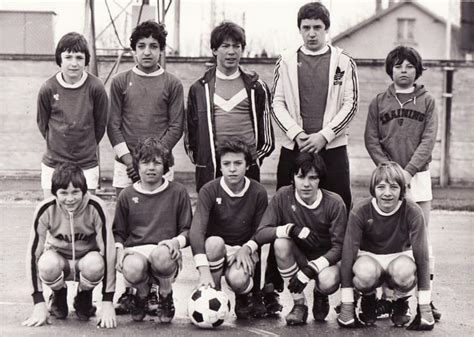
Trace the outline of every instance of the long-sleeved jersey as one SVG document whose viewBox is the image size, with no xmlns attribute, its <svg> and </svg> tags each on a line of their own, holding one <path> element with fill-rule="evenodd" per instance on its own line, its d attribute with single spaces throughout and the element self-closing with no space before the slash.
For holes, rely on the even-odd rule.
<svg viewBox="0 0 474 337">
<path fill-rule="evenodd" d="M 254 234 L 266 208 L 268 203 L 267 193 L 264 187 L 259 183 L 251 179 L 246 178 L 246 187 L 242 193 L 238 195 L 231 195 L 223 183 L 223 177 L 214 180 L 204 185 L 199 192 L 196 209 L 190 231 L 190 241 L 192 249 L 194 255 L 205 253 L 205 238 L 212 236 L 218 236 L 223 238 L 226 244 L 231 245 L 242 245 L 250 240 L 254 240 Z"/>
<path fill-rule="evenodd" d="M 156 244 L 160 241 L 173 238 L 180 235 L 188 242 L 188 231 L 191 224 L 192 214 L 190 199 L 185 187 L 178 183 L 165 181 L 157 190 L 151 192 L 147 192 L 142 189 L 139 182 L 125 188 L 120 194 L 117 201 L 113 229 L 115 240 L 117 244 L 121 244 L 126 247 L 149 244 Z"/>
<path fill-rule="evenodd" d="M 104 257 L 105 267 L 102 292 L 104 301 L 112 301 L 115 289 L 115 248 L 111 223 L 108 219 L 106 208 L 101 199 L 93 195 L 86 194 L 77 210 L 73 213 L 69 213 L 55 198 L 49 198 L 40 203 L 36 209 L 27 252 L 27 269 L 30 274 L 33 291 L 32 296 L 35 304 L 44 301 L 42 290 L 42 284 L 38 274 L 38 260 L 46 247 L 52 248 L 65 258 L 71 260 L 78 260 L 91 251 L 97 251 Z"/>
<path fill-rule="evenodd" d="M 376 96 L 370 104 L 365 131 L 365 144 L 369 154 L 376 165 L 381 162 L 391 160 L 396 162 L 412 175 L 418 172 L 427 170 L 435 143 L 438 126 L 437 116 L 434 97 L 421 85 L 416 85 L 413 93 L 407 94 L 396 93 L 392 83 L 386 91 Z"/>
<path fill-rule="evenodd" d="M 256 241 L 260 245 L 273 242 L 277 237 L 277 227 L 292 223 L 301 226 L 307 227 L 316 233 L 320 241 L 320 247 L 309 253 L 315 258 L 322 256 L 326 258 L 330 265 L 337 263 L 341 258 L 343 242 L 347 219 L 345 206 L 340 196 L 335 193 L 321 189 L 322 197 L 317 207 L 309 208 L 296 199 L 295 190 L 293 186 L 286 186 L 279 189 L 271 201 L 262 219 L 256 234 Z"/>
<path fill-rule="evenodd" d="M 427 234 L 422 211 L 416 203 L 410 200 L 403 200 L 397 211 L 390 215 L 384 214 L 377 208 L 375 199 L 368 198 L 362 201 L 352 209 L 350 213 L 344 242 L 341 269 L 341 282 L 342 288 L 352 287 L 353 272 L 352 268 L 357 256 L 359 249 L 376 254 L 389 254 L 401 252 L 412 249 L 417 269 L 418 290 L 429 290 L 429 260 Z"/>
</svg>

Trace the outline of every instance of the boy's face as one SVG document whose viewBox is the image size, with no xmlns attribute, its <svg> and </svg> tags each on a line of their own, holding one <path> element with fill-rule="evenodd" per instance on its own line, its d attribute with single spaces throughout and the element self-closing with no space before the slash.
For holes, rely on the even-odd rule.
<svg viewBox="0 0 474 337">
<path fill-rule="evenodd" d="M 67 84 L 73 84 L 77 82 L 82 78 L 85 67 L 85 62 L 86 58 L 85 53 L 81 52 L 75 52 L 65 51 L 61 53 L 61 65 L 60 67 L 63 78 Z"/>
<path fill-rule="evenodd" d="M 385 180 L 381 180 L 375 187 L 375 196 L 378 207 L 385 213 L 389 213 L 396 208 L 400 198 L 401 188 L 396 182 L 389 182 Z"/>
<path fill-rule="evenodd" d="M 243 52 L 241 43 L 237 42 L 232 39 L 226 38 L 222 43 L 217 49 L 212 51 L 215 57 L 216 57 L 217 67 L 220 71 L 227 75 L 230 75 L 236 72 Z"/>
<path fill-rule="evenodd" d="M 403 88 L 401 89 L 412 87 L 415 81 L 416 71 L 415 66 L 408 61 L 409 60 L 405 60 L 400 64 L 395 64 L 393 67 L 393 73 L 392 75 L 394 84 L 396 88 Z"/>
<path fill-rule="evenodd" d="M 302 200 L 308 205 L 313 204 L 316 200 L 317 196 L 317 192 L 319 188 L 319 183 L 320 181 L 319 176 L 316 172 L 314 168 L 313 168 L 304 176 L 300 169 L 297 174 L 294 175 L 294 186 L 297 193 Z"/>
<path fill-rule="evenodd" d="M 142 185 L 146 188 L 147 187 L 153 189 L 158 187 L 161 185 L 164 172 L 164 168 L 163 161 L 161 157 L 156 157 L 151 161 L 147 161 L 140 160 L 138 164 L 138 173 L 140 177 Z"/>
<path fill-rule="evenodd" d="M 305 47 L 311 51 L 318 51 L 322 49 L 326 45 L 326 41 L 327 31 L 323 22 L 321 19 L 302 19 L 300 25 L 299 30 L 303 40 Z"/>
<path fill-rule="evenodd" d="M 146 73 L 150 73 L 155 71 L 158 69 L 158 65 L 160 54 L 160 46 L 158 40 L 157 40 L 151 36 L 138 40 L 136 46 L 136 50 L 134 51 L 138 67 L 142 71 Z"/>
<path fill-rule="evenodd" d="M 62 188 L 58 189 L 56 193 L 56 197 L 59 203 L 69 212 L 75 212 L 80 205 L 83 198 L 83 194 L 81 189 L 72 185 L 70 182 L 66 190 Z"/>
<path fill-rule="evenodd" d="M 226 185 L 231 186 L 236 186 L 242 182 L 244 178 L 247 168 L 245 159 L 245 155 L 242 153 L 235 153 L 229 152 L 222 155 L 220 161 L 221 167 L 221 171 Z"/>
</svg>

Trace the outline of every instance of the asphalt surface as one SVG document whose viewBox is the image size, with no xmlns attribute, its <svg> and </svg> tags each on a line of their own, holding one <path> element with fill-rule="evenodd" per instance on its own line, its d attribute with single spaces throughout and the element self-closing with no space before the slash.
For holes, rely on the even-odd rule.
<svg viewBox="0 0 474 337">
<path fill-rule="evenodd" d="M 77 321 L 71 305 L 68 320 L 62 321 L 52 319 L 52 325 L 38 328 L 21 327 L 21 322 L 31 313 L 32 303 L 25 268 L 25 254 L 34 208 L 34 202 L 22 200 L 13 202 L 3 201 L 0 205 L 0 336 L 183 336 L 312 336 L 316 335 L 325 336 L 413 336 L 417 335 L 444 336 L 474 336 L 474 325 L 472 304 L 474 300 L 473 274 L 474 264 L 474 240 L 473 213 L 457 212 L 433 211 L 430 227 L 432 241 L 436 258 L 436 277 L 433 296 L 436 305 L 443 313 L 442 319 L 431 332 L 411 332 L 401 328 L 394 328 L 388 319 L 378 321 L 375 327 L 356 330 L 344 330 L 339 328 L 335 322 L 336 314 L 332 309 L 326 323 L 315 323 L 310 314 L 307 325 L 299 327 L 287 327 L 283 317 L 291 309 L 291 298 L 286 291 L 280 296 L 285 307 L 283 314 L 279 318 L 239 321 L 232 313 L 221 328 L 213 330 L 200 330 L 192 325 L 186 315 L 186 303 L 197 282 L 197 273 L 194 267 L 189 247 L 184 250 L 184 267 L 174 287 L 176 316 L 170 325 L 159 325 L 148 315 L 142 323 L 133 322 L 129 316 L 118 316 L 118 329 L 108 330 L 96 328 L 94 319 L 86 323 Z M 339 302 L 339 294 L 337 293 L 329 298 L 332 307 Z M 69 303 L 71 303 L 75 293 L 73 284 L 69 284 Z M 310 306 L 312 300 L 310 283 L 307 294 Z M 95 301 L 100 297 L 100 289 L 96 289 L 94 294 Z M 109 210 L 112 214 L 114 204 L 109 202 Z M 119 281 L 118 294 L 124 286 Z M 229 293 L 232 303 L 234 297 Z"/>
</svg>

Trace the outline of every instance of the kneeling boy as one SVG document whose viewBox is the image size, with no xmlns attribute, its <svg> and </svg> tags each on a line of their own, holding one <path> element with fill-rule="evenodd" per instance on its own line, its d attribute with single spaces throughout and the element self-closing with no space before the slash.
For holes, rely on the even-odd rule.
<svg viewBox="0 0 474 337">
<path fill-rule="evenodd" d="M 96 309 L 92 304 L 92 289 L 102 282 L 102 309 L 97 322 L 101 327 L 112 328 L 116 326 L 115 312 L 112 303 L 115 287 L 115 254 L 112 230 L 107 218 L 107 211 L 101 199 L 86 192 L 88 188 L 82 169 L 77 165 L 66 163 L 57 167 L 52 177 L 52 197 L 44 200 L 36 209 L 29 245 L 27 261 L 32 283 L 34 307 L 32 315 L 22 323 L 26 326 L 40 326 L 49 323 L 49 313 L 43 297 L 42 282 L 52 289 L 50 313 L 58 319 L 65 319 L 68 315 L 67 292 L 66 280 L 78 281 L 78 293 L 74 300 L 74 308 L 79 319 L 85 321 L 95 314 Z"/>
<path fill-rule="evenodd" d="M 377 319 L 376 308 L 376 288 L 385 283 L 389 288 L 394 289 L 394 301 L 391 318 L 395 326 L 403 326 L 409 322 L 410 316 L 408 300 L 410 291 L 418 284 L 418 302 L 417 315 L 407 329 L 412 330 L 432 330 L 435 323 L 430 305 L 429 255 L 428 250 L 427 233 L 422 210 L 415 202 L 405 198 L 406 185 L 402 168 L 396 162 L 382 162 L 373 173 L 370 184 L 370 190 L 372 197 L 361 202 L 350 213 L 344 242 L 341 268 L 342 300 L 341 311 L 337 320 L 341 327 L 356 327 L 359 323 L 355 315 L 353 288 L 362 293 L 360 318 L 365 325 L 373 325 Z"/>
<path fill-rule="evenodd" d="M 324 321 L 329 311 L 328 295 L 334 293 L 339 287 L 340 280 L 338 262 L 341 257 L 343 241 L 347 218 L 345 204 L 340 196 L 332 192 L 319 188 L 319 181 L 325 177 L 326 169 L 324 162 L 318 155 L 302 152 L 296 157 L 294 169 L 292 173 L 292 185 L 280 188 L 271 201 L 263 217 L 255 237 L 259 245 L 273 242 L 278 269 L 294 300 L 294 306 L 286 318 L 288 325 L 306 324 L 308 309 L 303 291 L 307 284 L 311 279 L 315 280 L 313 308 L 313 316 L 316 321 Z"/>
<path fill-rule="evenodd" d="M 247 144 L 235 139 L 231 139 L 223 142 L 218 148 L 219 161 L 222 177 L 213 180 L 204 185 L 199 192 L 196 209 L 190 231 L 190 241 L 196 266 L 199 272 L 199 281 L 201 285 L 208 285 L 220 289 L 222 276 L 225 270 L 226 281 L 236 295 L 236 301 L 235 312 L 238 318 L 247 318 L 251 316 L 263 316 L 266 311 L 262 303 L 256 295 L 252 296 L 251 292 L 254 287 L 254 278 L 255 266 L 258 261 L 258 246 L 255 241 L 254 234 L 268 203 L 266 190 L 261 184 L 244 176 L 252 160 L 251 153 Z M 260 284 L 256 284 L 257 290 Z"/>
<path fill-rule="evenodd" d="M 178 183 L 169 181 L 163 178 L 173 164 L 172 154 L 154 136 L 139 142 L 134 153 L 133 160 L 134 170 L 139 173 L 140 180 L 122 191 L 118 197 L 113 228 L 117 253 L 117 270 L 122 272 L 127 284 L 136 290 L 131 311 L 133 321 L 142 321 L 146 314 L 146 302 L 151 282 L 156 281 L 159 285 L 158 308 L 157 312 L 158 320 L 162 323 L 169 323 L 174 316 L 175 310 L 173 301 L 172 284 L 175 280 L 182 262 L 181 249 L 187 245 L 188 239 L 188 230 L 191 223 L 192 215 L 190 199 L 185 187 Z"/>
</svg>

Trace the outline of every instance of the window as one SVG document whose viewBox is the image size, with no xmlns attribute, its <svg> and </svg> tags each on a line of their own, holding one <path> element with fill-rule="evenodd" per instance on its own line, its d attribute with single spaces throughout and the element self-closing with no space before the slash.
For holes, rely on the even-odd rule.
<svg viewBox="0 0 474 337">
<path fill-rule="evenodd" d="M 414 35 L 415 25 L 415 19 L 413 18 L 398 18 L 397 21 L 397 39 L 396 43 L 401 44 L 405 44 L 414 45 L 416 44 Z"/>
</svg>

